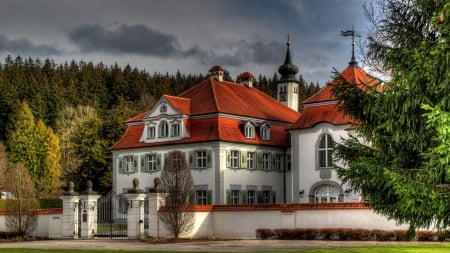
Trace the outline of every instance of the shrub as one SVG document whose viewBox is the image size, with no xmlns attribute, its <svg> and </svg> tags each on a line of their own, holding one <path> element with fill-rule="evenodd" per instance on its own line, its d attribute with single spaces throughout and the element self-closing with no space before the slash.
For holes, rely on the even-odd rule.
<svg viewBox="0 0 450 253">
<path fill-rule="evenodd" d="M 273 234 L 271 229 L 263 228 L 261 228 L 256 230 L 256 237 L 259 238 L 263 239 L 267 239 L 273 236 L 271 235 Z"/>
<path fill-rule="evenodd" d="M 37 208 L 40 209 L 49 209 L 58 208 L 62 208 L 62 200 L 58 198 L 54 198 L 50 199 L 38 199 L 37 204 Z"/>
</svg>

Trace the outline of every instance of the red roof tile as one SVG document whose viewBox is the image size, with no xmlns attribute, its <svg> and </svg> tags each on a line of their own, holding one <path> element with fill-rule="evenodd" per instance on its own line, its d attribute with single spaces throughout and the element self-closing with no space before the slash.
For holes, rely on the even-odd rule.
<svg viewBox="0 0 450 253">
<path fill-rule="evenodd" d="M 123 137 L 115 144 L 110 148 L 114 150 L 119 149 L 146 147 L 179 144 L 195 143 L 199 142 L 216 141 L 225 141 L 250 144 L 277 146 L 288 146 L 290 142 L 289 135 L 286 130 L 287 126 L 281 125 L 271 125 L 271 139 L 268 141 L 261 140 L 258 133 L 255 134 L 255 139 L 246 139 L 240 127 L 242 121 L 238 119 L 225 118 L 221 117 L 213 117 L 209 118 L 185 120 L 187 130 L 191 137 L 180 140 L 164 142 L 148 143 L 139 142 L 141 136 L 144 129 L 144 124 L 134 125 L 129 125 Z"/>
<path fill-rule="evenodd" d="M 191 102 L 191 115 L 198 115 L 214 113 L 223 113 L 275 121 L 291 123 L 295 122 L 301 114 L 293 110 L 256 88 L 250 88 L 244 85 L 225 81 L 220 82 L 213 78 L 209 78 L 196 86 L 179 95 L 179 97 L 189 98 Z"/>
<path fill-rule="evenodd" d="M 348 66 L 345 70 L 341 72 L 341 76 L 348 82 L 358 84 L 362 88 L 367 85 L 372 86 L 370 85 L 375 85 L 379 83 L 375 78 L 369 75 L 361 68 L 357 66 Z M 303 102 L 305 104 L 318 102 L 331 101 L 336 99 L 332 92 L 333 86 L 338 85 L 343 81 L 338 79 L 334 79 L 331 83 L 329 83 L 315 94 Z"/>
<path fill-rule="evenodd" d="M 352 123 L 351 118 L 338 109 L 336 104 L 330 104 L 326 105 L 306 107 L 299 120 L 295 124 L 290 127 L 290 129 L 301 129 L 314 127 L 317 123 L 326 122 L 335 125 L 347 124 Z"/>
<path fill-rule="evenodd" d="M 172 106 L 183 114 L 191 117 L 184 120 L 185 125 L 190 136 L 181 140 L 168 142 L 146 143 L 139 142 L 141 136 L 144 129 L 144 124 L 140 123 L 148 112 L 143 113 L 127 121 L 129 125 L 122 139 L 112 146 L 112 149 L 119 149 L 166 145 L 172 144 L 189 143 L 211 141 L 226 141 L 261 145 L 282 146 L 286 146 L 290 144 L 289 133 L 285 130 L 299 118 L 300 113 L 288 107 L 256 88 L 250 88 L 244 85 L 225 81 L 219 81 L 212 77 L 205 80 L 199 84 L 177 96 L 172 96 L 164 95 L 164 97 Z M 278 122 L 281 124 L 271 123 L 271 141 L 264 141 L 260 139 L 258 134 L 255 134 L 255 139 L 246 139 L 240 127 L 242 120 L 231 117 L 218 116 L 219 112 L 222 115 L 226 114 L 251 118 L 266 121 Z M 195 119 L 195 116 L 207 115 L 211 116 L 207 118 Z"/>
</svg>

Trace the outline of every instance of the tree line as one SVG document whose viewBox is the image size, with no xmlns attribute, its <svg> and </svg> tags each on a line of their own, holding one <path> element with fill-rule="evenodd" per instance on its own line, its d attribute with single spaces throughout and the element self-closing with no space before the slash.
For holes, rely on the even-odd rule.
<svg viewBox="0 0 450 253">
<path fill-rule="evenodd" d="M 127 65 L 123 67 L 116 65 L 107 66 L 102 63 L 96 64 L 82 61 L 59 64 L 50 59 L 43 60 L 8 56 L 0 66 L 0 140 L 6 147 L 3 151 L 10 164 L 22 163 L 29 171 L 39 197 L 51 196 L 59 193 L 67 180 L 73 181 L 79 191 L 87 180 L 92 180 L 98 192 L 104 192 L 111 188 L 112 180 L 112 166 L 110 146 L 121 137 L 126 128 L 125 121 L 129 118 L 150 109 L 162 94 L 176 95 L 190 88 L 204 80 L 206 76 L 202 74 L 181 74 L 179 70 L 174 74 L 156 72 L 152 74 Z M 259 74 L 254 86 L 276 98 L 276 84 L 279 76 L 275 73 L 271 79 Z M 309 97 L 320 89 L 318 84 L 308 83 L 300 76 L 299 100 Z M 224 79 L 233 81 L 227 71 Z M 2 184 L 0 179 L 0 189 L 5 188 Z M 2 178 L 8 177 L 4 172 Z"/>
</svg>

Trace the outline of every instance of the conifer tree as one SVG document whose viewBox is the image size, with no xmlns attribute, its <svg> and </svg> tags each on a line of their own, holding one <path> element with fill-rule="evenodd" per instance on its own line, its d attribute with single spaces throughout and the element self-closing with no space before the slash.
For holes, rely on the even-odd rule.
<svg viewBox="0 0 450 253">
<path fill-rule="evenodd" d="M 371 12 L 371 19 L 375 24 L 369 46 L 369 58 L 382 62 L 386 70 L 392 71 L 392 79 L 384 85 L 383 93 L 367 88 L 362 90 L 354 84 L 345 82 L 340 86 L 336 86 L 335 92 L 344 105 L 343 110 L 354 118 L 358 126 L 359 138 L 350 138 L 337 147 L 337 158 L 343 159 L 348 168 L 338 168 L 338 174 L 343 181 L 362 194 L 363 200 L 380 213 L 399 222 L 405 222 L 411 225 L 411 232 L 418 227 L 431 227 L 444 228 L 450 225 L 450 209 L 448 202 L 450 195 L 450 161 L 442 151 L 448 152 L 446 141 L 448 133 L 442 123 L 449 122 L 442 112 L 450 112 L 450 67 L 450 32 L 450 1 L 431 1 L 413 0 L 409 1 L 383 0 L 378 2 L 376 8 L 366 8 L 370 10 L 382 10 L 382 12 Z"/>
</svg>

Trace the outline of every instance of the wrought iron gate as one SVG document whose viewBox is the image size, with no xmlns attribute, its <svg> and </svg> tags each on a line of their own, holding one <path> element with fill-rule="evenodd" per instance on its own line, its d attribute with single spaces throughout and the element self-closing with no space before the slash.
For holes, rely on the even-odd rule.
<svg viewBox="0 0 450 253">
<path fill-rule="evenodd" d="M 101 196 L 97 203 L 98 210 L 97 223 L 97 232 L 96 237 L 109 238 L 127 238 L 127 213 L 128 207 L 126 198 L 122 195 L 118 195 L 115 191 L 111 191 L 106 194 Z"/>
</svg>

